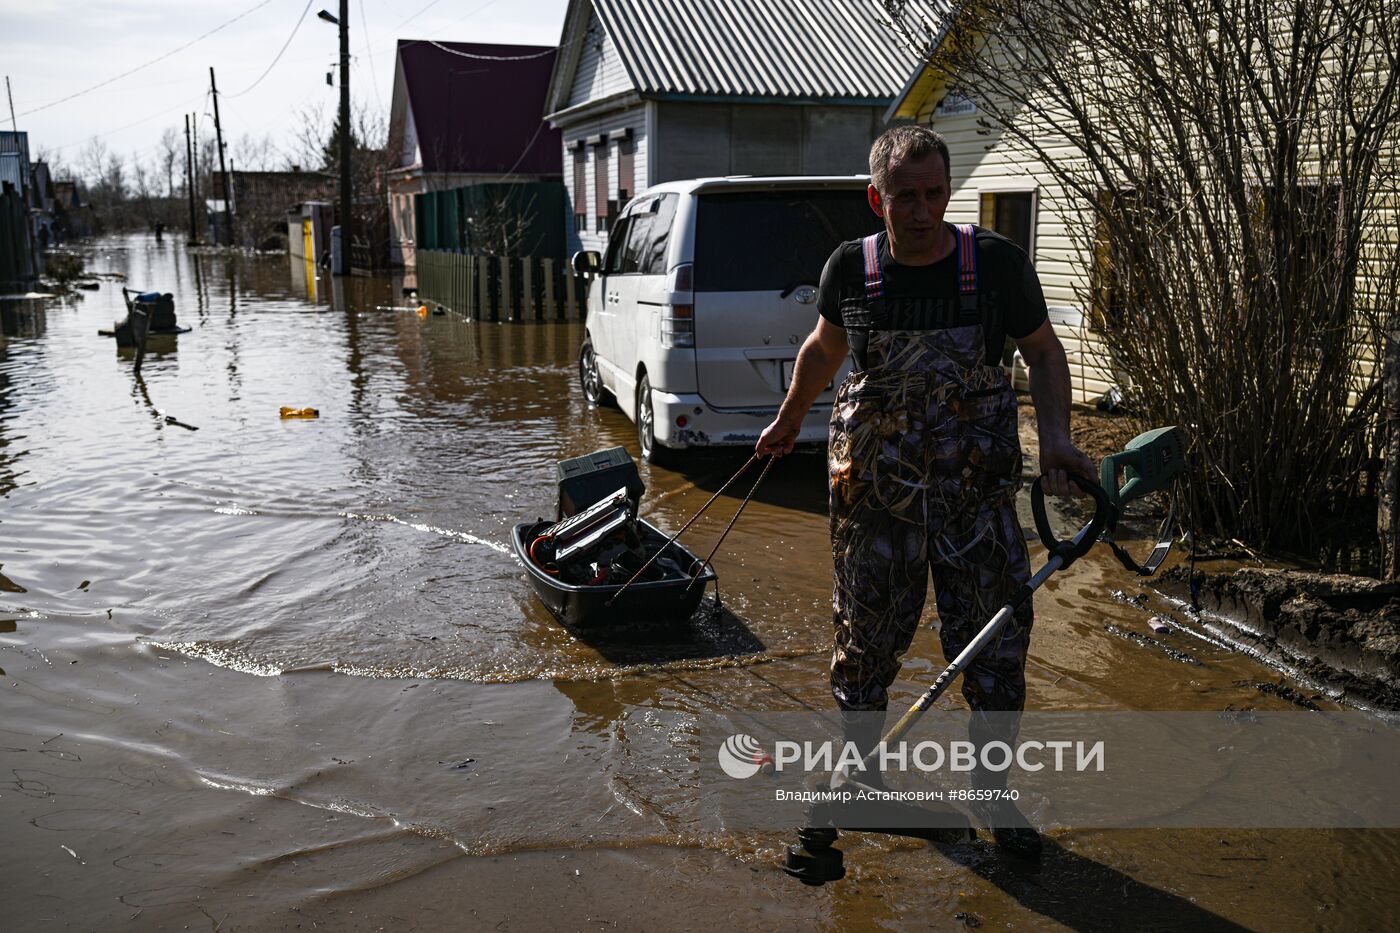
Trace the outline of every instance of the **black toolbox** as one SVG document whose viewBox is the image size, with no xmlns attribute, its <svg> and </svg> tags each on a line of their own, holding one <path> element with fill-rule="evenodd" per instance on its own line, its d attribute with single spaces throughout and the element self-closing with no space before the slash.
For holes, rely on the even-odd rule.
<svg viewBox="0 0 1400 933">
<path fill-rule="evenodd" d="M 636 464 L 625 448 L 619 446 L 558 462 L 558 519 L 566 518 L 602 500 L 621 488 L 626 487 L 633 517 L 637 516 L 640 499 L 645 491 L 645 485 L 640 478 Z"/>
</svg>

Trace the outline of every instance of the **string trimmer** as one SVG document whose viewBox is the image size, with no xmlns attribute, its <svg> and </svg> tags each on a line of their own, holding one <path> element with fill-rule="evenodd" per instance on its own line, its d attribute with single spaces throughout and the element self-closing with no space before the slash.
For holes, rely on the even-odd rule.
<svg viewBox="0 0 1400 933">
<path fill-rule="evenodd" d="M 1124 508 L 1129 502 L 1166 488 L 1184 467 L 1185 439 L 1178 427 L 1166 427 L 1140 434 L 1121 451 L 1102 460 L 1099 483 L 1073 474 L 1070 479 L 1095 500 L 1094 516 L 1068 542 L 1056 538 L 1047 517 L 1041 476 L 1031 488 L 1032 510 L 1037 530 L 1050 557 L 1045 564 L 991 619 L 863 759 L 861 771 L 874 767 L 881 747 L 894 747 L 958 676 L 1000 632 L 1015 611 L 1054 573 L 1067 568 L 1087 553 L 1098 540 L 1106 540 L 1127 568 L 1148 576 L 1161 564 L 1171 543 L 1170 534 L 1161 539 L 1146 562 L 1139 567 L 1111 538 Z M 784 871 L 814 887 L 844 877 L 843 853 L 834 847 L 839 830 L 820 811 L 808 813 L 808 825 L 799 831 L 799 845 L 788 847 Z M 831 777 L 832 790 L 862 786 L 841 767 Z M 901 834 L 931 838 L 927 831 L 910 830 Z M 1121 487 L 1117 485 L 1120 470 L 1126 480 Z"/>
</svg>

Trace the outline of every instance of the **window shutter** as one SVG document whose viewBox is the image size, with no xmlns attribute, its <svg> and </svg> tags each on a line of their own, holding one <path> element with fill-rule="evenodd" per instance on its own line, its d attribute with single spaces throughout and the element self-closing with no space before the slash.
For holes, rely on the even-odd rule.
<svg viewBox="0 0 1400 933">
<path fill-rule="evenodd" d="M 609 209 L 609 156 L 607 142 L 605 138 L 600 144 L 595 147 L 595 215 L 597 223 L 596 232 L 603 232 L 608 229 Z"/>
</svg>

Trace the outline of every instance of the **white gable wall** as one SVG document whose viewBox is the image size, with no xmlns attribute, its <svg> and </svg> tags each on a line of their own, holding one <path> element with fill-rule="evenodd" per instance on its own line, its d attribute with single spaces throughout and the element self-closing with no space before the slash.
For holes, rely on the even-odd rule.
<svg viewBox="0 0 1400 933">
<path fill-rule="evenodd" d="M 612 40 L 590 9 L 588 31 L 581 41 L 578 64 L 575 72 L 567 106 L 573 106 L 631 90 L 632 85 Z"/>
</svg>

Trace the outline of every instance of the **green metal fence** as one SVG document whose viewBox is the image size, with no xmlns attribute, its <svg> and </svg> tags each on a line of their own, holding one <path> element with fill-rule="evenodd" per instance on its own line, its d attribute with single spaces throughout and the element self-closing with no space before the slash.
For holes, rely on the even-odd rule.
<svg viewBox="0 0 1400 933">
<path fill-rule="evenodd" d="M 421 299 L 444 307 L 472 320 L 524 322 L 582 321 L 585 317 L 587 281 L 573 274 L 566 264 L 552 257 L 525 256 L 517 257 L 478 256 L 460 252 L 419 248 L 416 252 L 417 289 Z"/>
<path fill-rule="evenodd" d="M 561 182 L 531 182 L 527 183 L 488 183 L 415 194 L 416 245 L 420 249 L 474 252 L 509 252 L 523 256 L 552 257 L 562 261 L 565 251 L 564 221 L 565 213 L 565 189 Z"/>
</svg>

